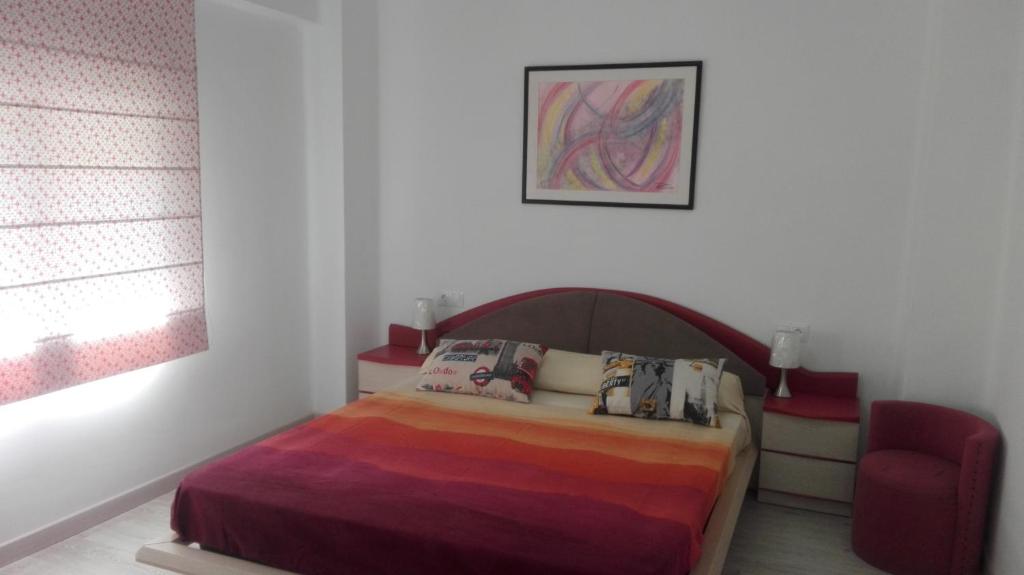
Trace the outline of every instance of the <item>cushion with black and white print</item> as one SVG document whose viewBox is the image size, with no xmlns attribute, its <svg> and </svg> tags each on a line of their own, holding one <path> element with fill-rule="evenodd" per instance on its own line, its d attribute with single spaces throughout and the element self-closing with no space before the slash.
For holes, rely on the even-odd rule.
<svg viewBox="0 0 1024 575">
<path fill-rule="evenodd" d="M 666 359 L 607 351 L 602 352 L 603 379 L 592 410 L 594 414 L 624 415 L 645 418 L 682 420 L 710 427 L 720 427 L 718 412 L 718 390 L 725 359 Z"/>
</svg>

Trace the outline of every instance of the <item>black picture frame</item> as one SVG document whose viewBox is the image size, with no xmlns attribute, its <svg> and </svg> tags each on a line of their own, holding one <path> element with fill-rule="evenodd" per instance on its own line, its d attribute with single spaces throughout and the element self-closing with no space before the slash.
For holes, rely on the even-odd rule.
<svg viewBox="0 0 1024 575">
<path fill-rule="evenodd" d="M 524 71 L 523 140 L 522 175 L 522 203 L 692 210 L 694 206 L 703 60 L 698 60 L 678 61 L 600 64 L 527 66 Z M 577 189 L 567 192 L 563 189 L 537 188 L 539 156 L 537 134 L 539 129 L 537 120 L 540 106 L 537 86 L 542 79 L 548 82 L 576 82 L 578 87 L 582 82 L 676 79 L 682 80 L 681 101 L 672 105 L 678 106 L 680 116 L 678 170 L 673 192 L 588 189 Z M 637 201 L 636 194 L 661 194 L 657 196 L 644 197 L 644 202 Z M 605 75 L 594 73 L 608 71 Z M 598 112 L 588 105 L 593 113 Z"/>
</svg>

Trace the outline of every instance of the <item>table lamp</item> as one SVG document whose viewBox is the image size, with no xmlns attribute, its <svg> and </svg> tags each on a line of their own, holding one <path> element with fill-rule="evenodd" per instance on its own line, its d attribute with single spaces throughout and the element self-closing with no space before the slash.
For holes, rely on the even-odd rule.
<svg viewBox="0 0 1024 575">
<path fill-rule="evenodd" d="M 430 353 L 430 349 L 427 344 L 426 335 L 427 330 L 433 329 L 436 325 L 433 308 L 433 300 L 429 298 L 417 298 L 415 304 L 415 312 L 413 322 L 413 327 L 417 329 L 421 330 L 421 342 L 417 353 L 421 355 L 425 355 Z"/>
<path fill-rule="evenodd" d="M 785 329 L 776 331 L 773 337 L 769 364 L 774 367 L 781 368 L 780 382 L 775 391 L 774 396 L 778 398 L 790 398 L 791 394 L 787 384 L 787 369 L 799 367 L 800 363 L 800 350 L 802 335 L 800 330 Z"/>
</svg>

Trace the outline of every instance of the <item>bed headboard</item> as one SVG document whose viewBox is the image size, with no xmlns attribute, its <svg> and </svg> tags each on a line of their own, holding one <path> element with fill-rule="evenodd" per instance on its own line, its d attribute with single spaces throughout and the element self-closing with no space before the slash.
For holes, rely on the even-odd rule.
<svg viewBox="0 0 1024 575">
<path fill-rule="evenodd" d="M 594 290 L 575 290 L 548 294 L 515 302 L 469 320 L 448 329 L 442 324 L 438 330 L 443 337 L 461 339 L 498 338 L 539 343 L 554 348 L 583 353 L 597 354 L 609 350 L 659 357 L 725 357 L 728 370 L 740 376 L 746 394 L 761 396 L 766 388 L 765 376 L 728 348 L 680 317 L 640 300 L 617 293 Z"/>
<path fill-rule="evenodd" d="M 727 357 L 726 370 L 741 376 L 755 440 L 759 444 L 761 404 L 766 389 L 775 389 L 781 371 L 769 365 L 770 350 L 767 345 L 725 324 L 683 306 L 652 296 L 633 292 L 595 288 L 552 288 L 517 294 L 478 306 L 441 321 L 428 335 L 428 342 L 433 346 L 439 338 L 504 338 L 543 344 L 553 348 L 595 354 L 610 350 L 663 357 Z M 788 384 L 793 393 L 810 392 L 823 395 L 856 396 L 858 374 L 846 372 L 819 372 L 798 368 L 789 371 Z M 416 348 L 421 333 L 407 326 L 392 324 L 389 330 L 389 344 Z"/>
</svg>

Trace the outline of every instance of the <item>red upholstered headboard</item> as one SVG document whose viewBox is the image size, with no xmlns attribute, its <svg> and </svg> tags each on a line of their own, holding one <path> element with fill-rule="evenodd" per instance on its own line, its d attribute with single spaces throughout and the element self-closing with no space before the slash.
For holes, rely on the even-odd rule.
<svg viewBox="0 0 1024 575">
<path fill-rule="evenodd" d="M 633 292 L 595 288 L 577 288 L 568 287 L 538 290 L 514 295 L 490 302 L 468 310 L 439 322 L 436 328 L 428 333 L 428 341 L 433 345 L 437 339 L 454 330 L 497 311 L 517 303 L 554 294 L 583 291 L 611 294 L 636 300 L 664 311 L 693 326 L 731 351 L 764 377 L 768 387 L 773 388 L 777 385 L 780 371 L 768 365 L 770 351 L 769 347 L 730 326 L 690 309 L 656 297 Z M 841 396 L 856 396 L 858 375 L 854 373 L 816 372 L 800 368 L 789 371 L 789 385 L 794 393 L 802 392 Z M 407 326 L 392 324 L 389 330 L 389 344 L 416 347 L 420 337 L 419 332 Z"/>
</svg>

